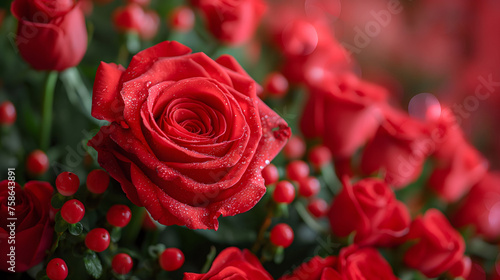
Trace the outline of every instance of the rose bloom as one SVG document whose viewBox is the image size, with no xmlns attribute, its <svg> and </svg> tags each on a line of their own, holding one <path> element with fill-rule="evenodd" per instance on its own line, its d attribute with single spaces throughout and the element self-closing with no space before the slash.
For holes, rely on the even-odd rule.
<svg viewBox="0 0 500 280">
<path fill-rule="evenodd" d="M 279 279 L 281 280 L 378 280 L 396 280 L 391 267 L 388 262 L 384 259 L 376 249 L 368 247 L 360 247 L 352 245 L 341 250 L 338 258 L 331 256 L 324 259 L 317 257 L 312 258 L 309 262 L 303 264 L 293 271 L 294 272 Z"/>
<path fill-rule="evenodd" d="M 442 112 L 440 117 L 431 130 L 431 138 L 436 144 L 436 148 L 433 157 L 436 162 L 435 167 L 429 179 L 429 187 L 435 191 L 441 198 L 447 202 L 455 202 L 470 190 L 485 174 L 488 168 L 488 163 L 480 153 L 473 146 L 468 143 L 453 114 L 447 107 Z"/>
<path fill-rule="evenodd" d="M 328 276 L 332 274 L 338 276 L 338 272 L 336 272 L 334 268 L 337 261 L 337 257 L 331 256 L 324 258 L 318 257 L 320 256 L 316 256 L 307 262 L 303 263 L 298 267 L 290 274 L 283 276 L 278 280 L 318 280 L 337 279 L 335 278 L 328 278 Z"/>
<path fill-rule="evenodd" d="M 331 20 L 331 14 L 325 14 L 324 6 L 329 4 L 318 1 L 293 1 L 288 1 L 272 5 L 265 23 L 269 36 L 278 49 L 285 57 L 281 71 L 291 83 L 304 83 L 309 86 L 316 86 L 324 81 L 328 81 L 332 75 L 336 75 L 340 70 L 344 71 L 350 69 L 350 60 L 346 51 L 336 39 L 333 34 L 329 20 Z"/>
<path fill-rule="evenodd" d="M 306 137 L 323 137 L 324 144 L 330 149 L 334 157 L 346 157 L 350 156 L 361 146 L 373 136 L 383 119 L 382 108 L 385 104 L 387 93 L 384 89 L 377 86 L 361 80 L 351 73 L 346 73 L 333 79 L 327 84 L 319 88 L 312 89 L 309 98 L 305 106 L 300 125 L 301 130 Z"/>
<path fill-rule="evenodd" d="M 410 231 L 406 239 L 411 242 L 416 241 L 416 243 L 409 248 L 404 257 L 404 261 L 409 267 L 417 269 L 430 278 L 434 278 L 447 271 L 463 258 L 465 249 L 465 244 L 462 237 L 450 224 L 444 215 L 439 211 L 435 209 L 430 209 L 422 216 L 416 218 L 410 227 Z"/>
<path fill-rule="evenodd" d="M 382 172 L 385 176 L 385 181 L 392 186 L 397 188 L 401 188 L 416 180 L 421 174 L 425 160 L 429 156 L 432 151 L 432 143 L 429 139 L 429 128 L 427 124 L 411 117 L 405 112 L 390 108 L 386 108 L 385 113 L 385 120 L 378 129 L 374 136 L 365 147 L 361 159 L 361 171 L 366 174 L 372 174 L 376 172 Z"/>
<path fill-rule="evenodd" d="M 235 247 L 231 247 L 220 252 L 213 262 L 209 271 L 205 274 L 185 273 L 183 279 L 186 280 L 232 279 L 251 280 L 257 279 L 262 280 L 270 280 L 274 278 L 264 269 L 258 258 L 249 251 L 245 249 L 243 251 Z"/>
<path fill-rule="evenodd" d="M 330 208 L 329 215 L 330 222 L 333 233 L 338 236 L 345 237 L 354 232 L 356 232 L 354 240 L 355 244 L 369 245 L 388 246 L 396 244 L 401 236 L 407 233 L 411 220 L 409 212 L 405 205 L 397 200 L 392 190 L 382 180 L 371 178 L 367 178 L 353 185 L 346 179 L 343 181 L 343 188 L 339 195 L 335 197 Z M 338 213 L 347 213 L 345 216 Z"/>
<path fill-rule="evenodd" d="M 143 7 L 135 3 L 131 3 L 123 7 L 118 7 L 113 13 L 113 23 L 115 27 L 118 31 L 123 33 L 130 32 L 134 32 L 140 35 L 141 39 L 148 40 L 154 38 L 157 33 L 159 26 L 160 19 L 155 11 L 145 11 Z"/>
<path fill-rule="evenodd" d="M 266 5 L 264 1 L 260 0 L 200 0 L 192 0 L 193 5 L 199 8 L 210 32 L 219 40 L 230 45 L 240 45 L 250 40 L 254 34 L 266 9 Z"/>
<path fill-rule="evenodd" d="M 485 175 L 470 191 L 463 201 L 459 205 L 457 210 L 452 217 L 452 223 L 457 227 L 462 227 L 468 225 L 474 226 L 477 234 L 481 235 L 487 239 L 493 241 L 500 241 L 500 174 L 490 172 Z"/>
<path fill-rule="evenodd" d="M 341 279 L 354 280 L 394 280 L 398 279 L 393 273 L 391 266 L 389 264 L 376 249 L 369 247 L 359 247 L 352 245 L 343 249 L 342 249 L 339 255 L 338 266 L 338 272 L 344 277 Z"/>
<path fill-rule="evenodd" d="M 0 256 L 0 270 L 8 271 L 10 258 L 7 254 L 10 252 L 10 247 L 15 245 L 15 272 L 23 272 L 43 261 L 47 250 L 51 247 L 53 236 L 53 222 L 50 218 L 49 210 L 51 209 L 50 202 L 54 189 L 49 183 L 37 181 L 31 181 L 25 184 L 24 189 L 16 183 L 12 194 L 10 189 L 9 181 L 5 180 L 0 183 L 0 216 L 1 220 L 0 235 L 0 249 L 2 253 Z M 15 244 L 10 242 L 11 230 L 13 229 L 7 226 L 11 223 L 7 218 L 17 218 L 15 222 Z M 9 205 L 11 195 L 15 196 L 15 206 Z M 14 216 L 9 215 L 11 207 L 15 208 Z"/>
<path fill-rule="evenodd" d="M 183 225 L 195 229 L 218 229 L 217 216 L 232 216 L 249 210 L 261 199 L 266 190 L 261 171 L 283 147 L 291 133 L 285 121 L 261 101 L 256 95 L 257 84 L 250 78 L 231 56 L 223 56 L 214 61 L 202 53 L 191 54 L 191 50 L 178 42 L 164 42 L 136 54 L 127 69 L 113 64 L 102 63 L 98 69 L 94 83 L 92 113 L 94 117 L 112 122 L 109 126 L 102 127 L 100 131 L 88 144 L 98 151 L 98 161 L 121 185 L 130 200 L 137 205 L 146 207 L 154 219 L 165 225 Z"/>
<path fill-rule="evenodd" d="M 87 49 L 87 33 L 84 16 L 79 4 L 72 0 L 45 1 L 43 0 L 14 0 L 11 5 L 11 12 L 19 20 L 16 39 L 16 44 L 22 57 L 35 69 L 40 70 L 53 70 L 62 71 L 70 67 L 78 65 L 82 59 Z"/>
</svg>

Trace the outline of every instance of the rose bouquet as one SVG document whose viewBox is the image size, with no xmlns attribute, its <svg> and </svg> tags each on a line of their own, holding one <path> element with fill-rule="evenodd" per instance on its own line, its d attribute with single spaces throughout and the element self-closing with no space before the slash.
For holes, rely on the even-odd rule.
<svg viewBox="0 0 500 280">
<path fill-rule="evenodd" d="M 0 4 L 0 66 L 0 271 L 2 279 L 298 279 L 302 280 L 407 279 L 500 279 L 500 166 L 497 128 L 500 78 L 499 39 L 491 35 L 499 23 L 500 7 L 493 1 L 434 1 L 224 0 L 161 1 L 155 0 L 13 0 Z"/>
</svg>

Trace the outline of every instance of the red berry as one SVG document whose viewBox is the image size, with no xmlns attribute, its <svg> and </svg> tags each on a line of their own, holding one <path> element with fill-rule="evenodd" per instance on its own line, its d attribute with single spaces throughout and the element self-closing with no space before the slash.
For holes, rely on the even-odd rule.
<svg viewBox="0 0 500 280">
<path fill-rule="evenodd" d="M 9 101 L 5 101 L 0 104 L 0 125 L 4 125 L 8 126 L 13 124 L 15 122 L 17 115 L 16 110 L 12 102 Z"/>
<path fill-rule="evenodd" d="M 319 168 L 320 168 L 331 161 L 332 159 L 332 155 L 330 151 L 327 147 L 321 145 L 319 146 L 313 147 L 309 153 L 309 161 L 314 167 Z"/>
<path fill-rule="evenodd" d="M 281 97 L 285 95 L 287 93 L 289 84 L 288 85 L 288 81 L 282 73 L 276 72 L 271 72 L 266 78 L 263 84 L 265 92 L 274 97 Z"/>
<path fill-rule="evenodd" d="M 89 249 L 96 252 L 101 252 L 107 249 L 110 243 L 110 237 L 109 233 L 106 229 L 102 228 L 95 228 L 88 233 L 85 239 L 85 244 L 87 247 Z"/>
<path fill-rule="evenodd" d="M 281 182 L 277 183 L 275 189 L 273 193 L 273 199 L 278 203 L 284 203 L 288 204 L 290 203 L 294 200 L 295 196 L 295 189 L 293 185 L 290 182 L 286 181 L 279 181 Z"/>
<path fill-rule="evenodd" d="M 106 171 L 99 169 L 98 169 L 91 171 L 87 176 L 86 185 L 88 190 L 93 193 L 96 194 L 101 194 L 105 192 L 108 187 L 110 182 L 110 178 Z"/>
<path fill-rule="evenodd" d="M 286 168 L 287 170 L 287 175 L 289 179 L 296 181 L 300 181 L 300 180 L 309 176 L 309 166 L 304 161 L 300 160 L 296 160 L 289 163 Z"/>
<path fill-rule="evenodd" d="M 279 177 L 279 173 L 277 167 L 273 164 L 268 164 L 262 171 L 262 176 L 265 182 L 265 185 L 269 185 L 274 183 L 278 181 Z"/>
<path fill-rule="evenodd" d="M 64 204 L 61 209 L 61 215 L 64 220 L 69 223 L 72 224 L 78 223 L 84 216 L 85 212 L 85 208 L 83 204 L 83 203 L 76 199 L 72 199 L 64 203 Z"/>
<path fill-rule="evenodd" d="M 159 258 L 159 263 L 162 269 L 166 270 L 167 271 L 174 271 L 180 268 L 183 264 L 185 259 L 183 254 L 182 251 L 176 248 L 166 248 L 162 253 Z"/>
<path fill-rule="evenodd" d="M 309 197 L 314 196 L 318 194 L 320 190 L 320 183 L 318 179 L 314 177 L 308 177 L 301 179 L 299 182 L 299 186 L 298 191 L 299 189 L 299 194 L 304 197 Z"/>
<path fill-rule="evenodd" d="M 175 9 L 174 9 L 170 15 L 170 22 L 172 29 L 179 31 L 184 32 L 190 31 L 193 27 L 195 22 L 195 15 L 192 9 L 186 6 L 180 6 Z"/>
<path fill-rule="evenodd" d="M 68 268 L 64 260 L 60 258 L 55 258 L 51 260 L 50 260 L 48 264 L 47 263 L 46 273 L 49 279 L 52 280 L 65 280 L 68 274 Z"/>
<path fill-rule="evenodd" d="M 312 215 L 317 218 L 324 217 L 322 216 L 326 215 L 328 209 L 328 205 L 326 201 L 318 198 L 310 202 L 307 207 L 309 211 L 311 214 Z"/>
<path fill-rule="evenodd" d="M 123 275 L 129 273 L 133 266 L 133 261 L 129 254 L 123 253 L 119 253 L 114 256 L 112 260 L 112 268 L 115 273 Z"/>
<path fill-rule="evenodd" d="M 71 172 L 62 172 L 57 176 L 56 181 L 56 187 L 59 193 L 63 195 L 64 196 L 70 196 L 76 193 L 79 187 L 80 183 L 80 181 L 77 175 Z"/>
<path fill-rule="evenodd" d="M 280 246 L 285 248 L 289 247 L 292 243 L 294 238 L 294 234 L 292 228 L 288 225 L 284 223 L 279 223 L 281 224 L 278 224 L 271 230 L 270 235 L 270 239 L 272 243 L 276 246 Z"/>
<path fill-rule="evenodd" d="M 108 211 L 106 215 L 106 218 L 109 224 L 116 227 L 124 227 L 130 222 L 131 218 L 131 211 L 129 207 L 125 205 L 117 204 L 119 205 L 113 205 Z"/>
<path fill-rule="evenodd" d="M 43 151 L 39 150 L 35 150 L 28 155 L 26 162 L 26 166 L 28 173 L 34 176 L 38 176 L 42 175 L 48 170 L 49 166 L 49 160 L 47 156 Z"/>
<path fill-rule="evenodd" d="M 295 136 L 292 136 L 288 141 L 283 150 L 284 154 L 287 158 L 292 160 L 295 159 L 299 159 L 303 157 L 305 153 L 306 149 L 306 146 L 304 140 L 299 137 Z"/>
</svg>

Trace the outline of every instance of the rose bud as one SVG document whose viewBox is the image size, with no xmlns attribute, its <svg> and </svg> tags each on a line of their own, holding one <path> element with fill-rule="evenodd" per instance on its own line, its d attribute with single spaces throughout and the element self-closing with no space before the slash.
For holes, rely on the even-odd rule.
<svg viewBox="0 0 500 280">
<path fill-rule="evenodd" d="M 195 6 L 199 8 L 205 20 L 208 30 L 219 40 L 224 43 L 231 45 L 240 45 L 250 40 L 254 34 L 266 9 L 266 5 L 264 1 L 260 0 L 245 0 L 229 2 L 225 1 L 199 0 L 192 1 Z"/>
<path fill-rule="evenodd" d="M 496 241 L 500 239 L 500 173 L 489 173 L 485 175 L 470 191 L 463 201 L 459 205 L 457 210 L 452 216 L 452 222 L 454 226 L 459 227 L 470 225 L 474 226 L 476 233 L 491 241 Z"/>
<path fill-rule="evenodd" d="M 209 271 L 203 274 L 189 273 L 185 272 L 183 280 L 190 280 L 213 279 L 227 279 L 230 274 L 229 278 L 238 279 L 249 279 L 270 280 L 274 278 L 264 269 L 258 258 L 249 251 L 245 249 L 243 251 L 235 247 L 230 247 L 220 252 L 213 262 Z"/>
<path fill-rule="evenodd" d="M 393 191 L 382 181 L 378 179 L 367 178 L 353 185 L 347 179 L 343 180 L 343 188 L 339 195 L 335 197 L 330 208 L 329 217 L 332 231 L 336 236 L 345 237 L 355 231 L 354 241 L 356 244 L 369 245 L 388 246 L 397 244 L 401 237 L 407 233 L 411 219 L 408 210 L 405 205 L 397 200 Z M 347 215 L 339 215 L 339 213 L 350 213 Z"/>
<path fill-rule="evenodd" d="M 376 172 L 383 172 L 386 182 L 396 188 L 401 188 L 416 180 L 421 174 L 425 160 L 433 151 L 432 141 L 429 137 L 428 126 L 424 123 L 412 118 L 406 113 L 389 108 L 385 109 L 386 119 L 379 128 L 373 138 L 365 147 L 362 155 L 361 164 L 361 169 L 364 174 L 372 174 Z"/>
<path fill-rule="evenodd" d="M 464 255 L 465 245 L 463 238 L 450 224 L 444 215 L 439 211 L 435 209 L 430 209 L 422 216 L 416 218 L 410 227 L 410 231 L 406 239 L 410 242 L 417 242 L 409 248 L 404 257 L 404 261 L 409 267 L 414 268 L 420 271 L 426 276 L 430 278 L 438 277 L 438 276 L 452 268 L 457 262 L 461 261 Z"/>
<path fill-rule="evenodd" d="M 87 49 L 87 32 L 85 22 L 84 15 L 79 3 L 72 0 L 46 1 L 44 0 L 14 0 L 11 5 L 11 12 L 19 20 L 16 39 L 16 44 L 22 57 L 36 70 L 51 70 L 62 71 L 68 68 L 78 65 L 82 59 Z"/>
<path fill-rule="evenodd" d="M 337 271 L 344 277 L 340 278 L 332 278 L 337 280 L 346 279 L 353 279 L 357 280 L 372 279 L 379 279 L 396 280 L 398 279 L 394 274 L 390 265 L 376 249 L 368 247 L 359 247 L 355 245 L 351 245 L 351 246 L 344 248 L 340 251 L 339 258 L 337 264 Z"/>
<path fill-rule="evenodd" d="M 322 87 L 313 89 L 306 104 L 300 123 L 301 130 L 305 136 L 309 138 L 318 137 L 323 137 L 324 141 L 324 145 L 328 147 L 334 157 L 349 157 L 360 147 L 366 143 L 375 133 L 383 119 L 381 107 L 385 104 L 387 93 L 385 90 L 374 85 L 360 80 L 352 74 L 345 74 L 334 80 Z"/>
<path fill-rule="evenodd" d="M 441 116 L 434 126 L 431 130 L 431 139 L 437 145 L 433 157 L 436 162 L 436 166 L 429 179 L 429 187 L 435 191 L 445 202 L 454 202 L 458 200 L 472 188 L 485 174 L 488 168 L 488 163 L 484 157 L 471 145 L 466 140 L 452 113 L 449 109 L 445 108 L 442 112 Z"/>
<path fill-rule="evenodd" d="M 0 270 L 7 271 L 9 267 L 15 266 L 15 272 L 23 272 L 38 264 L 43 261 L 52 244 L 53 234 L 53 222 L 50 218 L 49 211 L 52 209 L 50 203 L 54 189 L 49 183 L 37 181 L 31 181 L 25 184 L 24 189 L 16 183 L 12 184 L 11 181 L 3 180 L 0 184 L 0 204 L 1 208 L 0 215 L 1 220 L 0 235 Z M 8 255 L 14 243 L 8 241 L 8 236 L 12 236 L 12 231 L 15 231 L 15 239 L 9 239 L 10 240 L 15 240 L 15 258 L 14 265 L 11 264 L 12 258 Z M 8 206 L 12 196 L 11 192 L 15 193 L 15 208 L 14 212 L 10 211 Z M 9 217 L 16 218 L 16 221 L 8 221 Z M 14 224 L 14 227 L 8 226 Z"/>
</svg>

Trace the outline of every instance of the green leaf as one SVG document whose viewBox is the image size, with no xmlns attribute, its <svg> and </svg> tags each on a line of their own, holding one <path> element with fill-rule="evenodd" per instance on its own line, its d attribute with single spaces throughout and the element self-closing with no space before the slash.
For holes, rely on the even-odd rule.
<svg viewBox="0 0 500 280">
<path fill-rule="evenodd" d="M 117 242 L 120 240 L 121 236 L 121 228 L 117 227 L 113 227 L 113 229 L 112 229 L 110 234 L 111 238 L 111 241 L 116 243 Z"/>
<path fill-rule="evenodd" d="M 52 197 L 51 201 L 51 205 L 56 209 L 60 209 L 63 206 L 66 201 L 66 197 L 60 194 L 61 193 L 57 193 Z"/>
<path fill-rule="evenodd" d="M 83 226 L 82 223 L 79 222 L 74 224 L 69 224 L 68 227 L 68 231 L 73 235 L 77 236 L 81 234 L 83 230 Z"/>
<path fill-rule="evenodd" d="M 88 250 L 84 257 L 84 261 L 85 267 L 87 271 L 93 278 L 98 279 L 102 274 L 102 265 L 100 260 L 95 252 Z"/>
<path fill-rule="evenodd" d="M 63 219 L 60 213 L 61 212 L 58 212 L 55 217 L 55 224 L 54 229 L 57 233 L 61 233 L 65 232 L 68 227 L 68 223 Z"/>
</svg>

